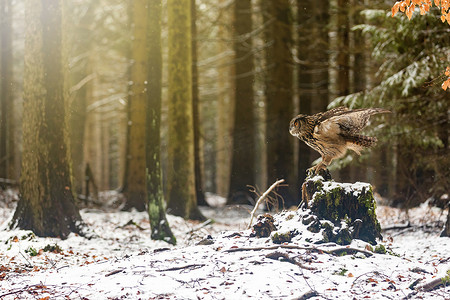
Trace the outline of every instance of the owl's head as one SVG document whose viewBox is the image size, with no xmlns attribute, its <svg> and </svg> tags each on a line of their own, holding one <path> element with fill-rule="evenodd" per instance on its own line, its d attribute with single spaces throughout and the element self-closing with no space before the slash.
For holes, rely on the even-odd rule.
<svg viewBox="0 0 450 300">
<path fill-rule="evenodd" d="M 303 115 L 301 114 L 297 116 L 290 121 L 289 131 L 291 135 L 299 137 L 300 132 L 301 130 L 302 124 L 305 119 L 306 115 Z"/>
</svg>

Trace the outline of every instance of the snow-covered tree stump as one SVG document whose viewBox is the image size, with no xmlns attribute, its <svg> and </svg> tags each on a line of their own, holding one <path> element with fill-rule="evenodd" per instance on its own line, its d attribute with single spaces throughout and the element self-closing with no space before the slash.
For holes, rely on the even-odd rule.
<svg viewBox="0 0 450 300">
<path fill-rule="evenodd" d="M 303 202 L 302 209 L 309 212 L 309 216 L 304 216 L 302 222 L 310 232 L 321 232 L 324 237 L 324 242 L 335 242 L 342 245 L 349 244 L 352 239 L 359 239 L 376 245 L 376 238 L 382 238 L 380 225 L 377 219 L 376 212 L 376 205 L 372 190 L 372 186 L 368 183 L 340 183 L 332 181 L 328 173 L 321 176 L 308 176 L 305 181 L 302 188 Z"/>
</svg>

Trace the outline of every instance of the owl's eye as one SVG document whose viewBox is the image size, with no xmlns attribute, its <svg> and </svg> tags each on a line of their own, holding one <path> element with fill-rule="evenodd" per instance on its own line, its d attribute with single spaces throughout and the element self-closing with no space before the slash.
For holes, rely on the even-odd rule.
<svg viewBox="0 0 450 300">
<path fill-rule="evenodd" d="M 299 122 L 296 120 L 294 123 L 295 128 L 296 127 L 299 127 Z"/>
</svg>

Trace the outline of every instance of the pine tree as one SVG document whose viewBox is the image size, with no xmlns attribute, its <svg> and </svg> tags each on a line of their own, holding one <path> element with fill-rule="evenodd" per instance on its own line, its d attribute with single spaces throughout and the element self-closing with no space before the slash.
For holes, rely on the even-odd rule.
<svg viewBox="0 0 450 300">
<path fill-rule="evenodd" d="M 169 116 L 168 171 L 168 182 L 167 186 L 168 202 L 168 207 L 171 213 L 189 219 L 204 219 L 198 208 L 195 190 L 194 149 L 192 86 L 192 63 L 191 40 L 191 24 L 190 1 L 178 0 L 168 0 L 168 25 L 169 29 L 168 38 L 168 96 L 169 100 L 168 111 Z"/>
<path fill-rule="evenodd" d="M 22 174 L 20 180 L 20 198 L 9 228 L 19 228 L 32 231 L 39 236 L 48 236 L 65 238 L 72 232 L 85 235 L 84 224 L 81 219 L 78 209 L 75 205 L 71 186 L 68 150 L 66 144 L 64 74 L 62 31 L 62 1 L 46 0 L 26 2 L 26 31 L 25 54 L 23 130 Z"/>
</svg>

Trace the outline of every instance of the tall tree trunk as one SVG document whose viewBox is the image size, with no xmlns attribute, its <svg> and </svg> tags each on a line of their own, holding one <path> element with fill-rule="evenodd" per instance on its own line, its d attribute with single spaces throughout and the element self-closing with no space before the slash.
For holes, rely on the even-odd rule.
<svg viewBox="0 0 450 300">
<path fill-rule="evenodd" d="M 357 93 L 365 90 L 367 81 L 366 78 L 367 74 L 366 67 L 366 45 L 364 36 L 361 30 L 352 31 L 352 50 L 354 58 L 353 61 L 353 70 L 352 74 L 353 80 L 353 86 L 352 93 Z M 352 181 L 365 181 L 368 166 L 366 162 L 361 162 L 358 164 L 352 164 L 351 169 L 351 173 Z M 364 18 L 361 14 L 361 12 L 364 8 L 364 0 L 353 0 L 353 11 L 352 9 L 353 26 L 365 23 L 364 22 Z"/>
<path fill-rule="evenodd" d="M 22 173 L 20 181 L 20 198 L 9 228 L 19 228 L 32 231 L 39 236 L 48 236 L 65 238 L 72 232 L 83 234 L 84 223 L 74 202 L 71 185 L 69 165 L 69 153 L 66 145 L 64 75 L 64 65 L 62 55 L 62 16 L 61 1 L 50 0 L 26 1 L 26 29 L 25 52 L 23 128 L 23 144 Z"/>
<path fill-rule="evenodd" d="M 316 24 L 314 32 L 314 45 L 312 55 L 314 63 L 314 74 L 313 78 L 314 82 L 314 98 L 313 113 L 314 113 L 326 110 L 329 103 L 329 85 L 330 81 L 329 76 L 329 52 L 330 47 L 329 36 L 330 12 L 329 13 L 330 4 L 328 0 L 319 0 L 314 2 L 314 9 L 313 9 L 315 24 Z"/>
<path fill-rule="evenodd" d="M 147 0 L 148 6 L 148 90 L 146 122 L 146 148 L 147 196 L 148 211 L 151 228 L 151 238 L 155 240 L 164 240 L 171 244 L 175 244 L 176 240 L 171 230 L 168 222 L 166 218 L 165 204 L 162 181 L 162 177 L 160 161 L 160 143 L 161 102 L 162 80 L 162 60 L 161 37 L 161 0 Z"/>
<path fill-rule="evenodd" d="M 12 5 L 11 0 L 5 0 L 0 2 L 0 27 L 1 31 L 0 40 L 1 49 L 0 56 L 0 104 L 1 102 L 0 115 L 0 178 L 14 178 L 14 150 L 14 116 L 13 95 L 13 91 L 12 87 L 13 83 L 13 75 L 12 64 L 13 60 L 12 43 Z"/>
<path fill-rule="evenodd" d="M 266 27 L 265 34 L 265 43 L 269 45 L 266 49 L 265 56 L 266 65 L 265 76 L 266 116 L 267 173 L 268 171 L 267 187 L 277 180 L 283 178 L 289 186 L 278 189 L 278 193 L 284 199 L 284 203 L 287 207 L 299 204 L 296 196 L 297 186 L 294 176 L 294 165 L 293 144 L 294 140 L 287 130 L 279 130 L 286 127 L 287 122 L 293 117 L 293 62 L 291 53 L 292 41 L 292 18 L 289 1 L 287 0 L 279 1 L 261 1 L 264 17 L 264 23 Z"/>
<path fill-rule="evenodd" d="M 251 196 L 248 191 L 247 185 L 255 185 L 255 156 L 254 107 L 254 96 L 253 92 L 254 72 L 252 41 L 251 30 L 252 32 L 252 6 L 250 0 L 240 0 L 234 2 L 233 39 L 233 47 L 235 54 L 235 74 L 234 78 L 235 82 L 235 94 L 232 159 L 229 193 L 227 203 L 229 204 L 244 203 L 249 203 Z"/>
<path fill-rule="evenodd" d="M 299 60 L 299 87 L 300 113 L 305 114 L 311 114 L 326 110 L 329 100 L 329 75 L 328 71 L 329 67 L 329 43 L 328 30 L 330 21 L 329 4 L 328 0 L 318 0 L 313 2 L 309 1 L 298 1 L 298 20 L 300 28 L 299 37 L 299 48 L 298 52 Z M 306 174 L 306 169 L 308 169 L 315 157 L 319 157 L 317 153 L 304 143 L 302 141 L 299 146 L 299 178 L 300 182 L 304 181 Z"/>
<path fill-rule="evenodd" d="M 146 112 L 147 90 L 148 86 L 147 75 L 148 68 L 147 53 L 147 10 L 143 9 L 146 5 L 147 0 L 136 0 L 132 1 L 133 9 L 132 15 L 133 29 L 132 33 L 133 39 L 131 54 L 133 62 L 131 66 L 131 83 L 129 101 L 129 114 L 130 118 L 129 135 L 129 166 L 127 182 L 126 201 L 123 210 L 129 210 L 133 207 L 139 211 L 145 211 L 146 188 L 145 169 L 145 132 Z"/>
<path fill-rule="evenodd" d="M 192 88 L 191 20 L 190 7 L 190 1 L 180 0 L 168 0 L 168 24 L 169 28 L 168 39 L 168 93 L 169 133 L 168 154 L 169 158 L 168 167 L 168 184 L 167 188 L 168 198 L 168 207 L 171 213 L 189 219 L 204 219 L 198 208 L 195 189 L 194 146 Z"/>
<path fill-rule="evenodd" d="M 297 17 L 299 29 L 298 32 L 298 60 L 299 65 L 298 70 L 298 81 L 299 109 L 301 114 L 311 115 L 313 112 L 312 108 L 313 100 L 314 83 L 313 80 L 314 64 L 312 60 L 312 53 L 319 50 L 317 49 L 311 49 L 314 42 L 314 36 L 312 30 L 316 26 L 313 9 L 314 2 L 310 1 L 297 0 Z M 303 142 L 299 141 L 298 152 L 298 182 L 300 183 L 304 182 L 306 175 L 306 170 L 311 167 L 313 152 L 311 148 Z"/>
<path fill-rule="evenodd" d="M 201 142 L 200 115 L 199 82 L 199 77 L 197 63 L 198 59 L 197 48 L 197 38 L 196 15 L 196 0 L 190 0 L 191 4 L 191 12 L 192 50 L 192 88 L 193 110 L 194 141 L 194 155 L 195 177 L 195 182 L 196 196 L 198 205 L 207 206 L 208 204 L 205 198 L 204 184 L 203 167 L 203 154 Z"/>
<path fill-rule="evenodd" d="M 338 0 L 337 27 L 337 56 L 336 60 L 337 66 L 337 95 L 340 96 L 348 95 L 350 92 L 350 73 L 349 66 L 350 62 L 349 57 L 349 18 L 348 20 L 349 5 L 348 1 L 342 0 Z M 346 166 L 339 170 L 339 179 L 342 181 L 346 181 L 350 180 L 350 166 Z"/>
<path fill-rule="evenodd" d="M 228 10 L 223 10 L 222 15 L 224 21 L 220 22 L 218 32 L 219 39 L 218 43 L 219 51 L 222 57 L 219 63 L 218 76 L 217 82 L 218 82 L 217 116 L 216 123 L 217 132 L 216 149 L 216 193 L 221 196 L 226 197 L 228 192 L 230 178 L 232 137 L 232 118 L 234 109 L 232 100 L 234 97 L 234 90 L 231 85 L 233 81 L 231 77 L 233 65 L 229 61 L 229 57 L 225 53 L 231 51 L 231 47 L 226 41 L 231 39 L 229 29 L 225 24 L 230 20 L 231 14 Z M 220 0 L 218 5 L 223 6 L 225 0 Z"/>
</svg>

